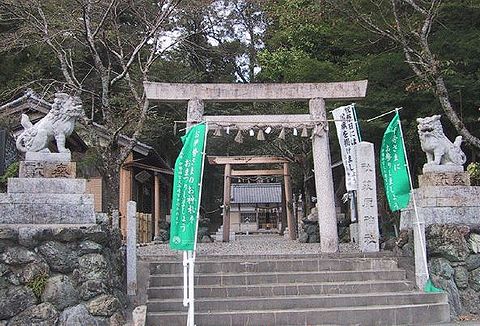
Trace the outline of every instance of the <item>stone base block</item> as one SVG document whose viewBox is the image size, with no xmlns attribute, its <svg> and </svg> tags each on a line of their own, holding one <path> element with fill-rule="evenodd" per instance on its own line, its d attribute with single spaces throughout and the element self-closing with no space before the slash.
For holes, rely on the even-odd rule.
<svg viewBox="0 0 480 326">
<path fill-rule="evenodd" d="M 463 166 L 462 165 L 448 164 L 441 165 L 431 164 L 424 164 L 423 169 L 422 168 L 423 173 L 448 173 L 463 172 L 464 170 Z"/>
<path fill-rule="evenodd" d="M 21 161 L 19 168 L 19 177 L 22 178 L 76 178 L 76 162 L 61 162 L 39 161 Z"/>
<path fill-rule="evenodd" d="M 95 217 L 93 195 L 81 194 L 53 194 L 10 193 L 6 194 L 0 194 L 0 224 L 95 224 Z"/>
<path fill-rule="evenodd" d="M 418 176 L 419 183 L 419 187 L 421 188 L 429 186 L 470 186 L 470 177 L 468 172 L 459 172 L 427 172 L 422 175 Z"/>
<path fill-rule="evenodd" d="M 8 178 L 8 193 L 23 193 L 46 194 L 85 194 L 86 190 L 86 179 L 54 178 Z"/>
<path fill-rule="evenodd" d="M 415 189 L 414 193 L 417 204 L 419 220 L 425 222 L 425 226 L 433 224 L 455 224 L 480 225 L 480 187 L 466 186 L 428 186 Z M 401 212 L 400 229 L 408 229 L 412 227 L 412 222 L 416 221 L 413 206 L 411 199 L 409 206 Z"/>
<path fill-rule="evenodd" d="M 26 152 L 25 155 L 25 160 L 28 161 L 36 161 L 57 162 L 70 162 L 71 160 L 71 154 L 70 152 L 62 153 L 53 153 L 33 152 Z"/>
</svg>

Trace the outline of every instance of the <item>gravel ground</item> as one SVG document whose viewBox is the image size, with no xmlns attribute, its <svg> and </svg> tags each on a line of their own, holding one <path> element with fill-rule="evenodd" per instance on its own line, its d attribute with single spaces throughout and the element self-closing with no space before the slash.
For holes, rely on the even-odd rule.
<svg viewBox="0 0 480 326">
<path fill-rule="evenodd" d="M 320 243 L 300 243 L 297 241 L 291 241 L 277 234 L 262 234 L 260 235 L 237 235 L 235 240 L 228 243 L 217 242 L 211 243 L 199 243 L 197 246 L 197 256 L 226 255 L 278 255 L 301 254 L 318 254 L 320 251 Z M 139 247 L 137 253 L 141 256 L 180 256 L 181 252 L 169 250 L 169 244 L 151 244 Z M 342 243 L 339 247 L 340 253 L 358 253 L 359 251 L 356 245 L 348 243 Z"/>
</svg>

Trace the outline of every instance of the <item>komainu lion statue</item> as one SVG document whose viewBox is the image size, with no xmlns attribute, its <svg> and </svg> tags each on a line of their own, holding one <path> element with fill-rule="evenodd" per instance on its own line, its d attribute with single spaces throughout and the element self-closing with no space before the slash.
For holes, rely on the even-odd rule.
<svg viewBox="0 0 480 326">
<path fill-rule="evenodd" d="M 441 115 L 434 115 L 434 116 L 417 119 L 418 127 L 417 125 L 422 150 L 426 153 L 427 159 L 426 165 L 446 165 L 450 164 L 457 165 L 463 165 L 466 161 L 466 157 L 460 146 L 462 142 L 462 136 L 457 136 L 453 144 L 445 135 L 440 120 Z"/>
<path fill-rule="evenodd" d="M 66 137 L 70 136 L 74 129 L 77 118 L 85 116 L 80 98 L 71 96 L 65 93 L 56 93 L 52 107 L 48 114 L 34 125 L 26 114 L 22 114 L 21 121 L 24 131 L 18 137 L 16 141 L 16 145 L 19 151 L 24 152 L 50 152 L 48 145 L 51 139 L 54 138 L 56 142 L 57 148 L 60 153 L 70 153 L 69 149 L 65 148 Z"/>
</svg>

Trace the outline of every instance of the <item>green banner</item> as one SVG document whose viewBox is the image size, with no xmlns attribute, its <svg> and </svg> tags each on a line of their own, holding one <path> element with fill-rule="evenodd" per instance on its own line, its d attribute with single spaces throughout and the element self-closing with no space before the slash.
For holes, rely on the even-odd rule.
<svg viewBox="0 0 480 326">
<path fill-rule="evenodd" d="M 397 112 L 385 131 L 382 142 L 380 153 L 380 165 L 381 171 L 384 181 L 384 185 L 389 206 L 392 211 L 396 211 L 407 207 L 410 199 L 410 183 L 405 155 L 403 138 L 402 137 L 399 114 Z"/>
<path fill-rule="evenodd" d="M 203 165 L 203 158 L 205 146 L 205 142 L 206 124 L 199 124 L 194 126 L 182 137 L 183 147 L 176 161 L 174 171 L 174 179 L 172 204 L 170 234 L 170 248 L 177 250 L 194 250 L 197 220 L 200 200 L 201 180 Z"/>
</svg>

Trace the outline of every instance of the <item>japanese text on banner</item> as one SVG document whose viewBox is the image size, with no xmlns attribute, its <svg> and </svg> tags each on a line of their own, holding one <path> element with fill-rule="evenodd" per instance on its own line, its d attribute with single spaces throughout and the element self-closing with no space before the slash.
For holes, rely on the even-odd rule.
<svg viewBox="0 0 480 326">
<path fill-rule="evenodd" d="M 170 245 L 171 249 L 182 250 L 193 250 L 195 245 L 196 227 L 199 207 L 203 156 L 204 155 L 206 126 L 205 124 L 200 124 L 191 128 L 182 139 L 184 145 L 175 163 L 170 233 Z"/>
<path fill-rule="evenodd" d="M 350 105 L 346 106 L 340 107 L 332 111 L 337 131 L 337 134 L 341 149 L 341 154 L 346 176 L 345 180 L 347 192 L 348 191 L 356 190 L 356 166 L 354 160 L 354 147 L 359 141 L 359 137 L 354 110 L 354 105 Z"/>
</svg>

